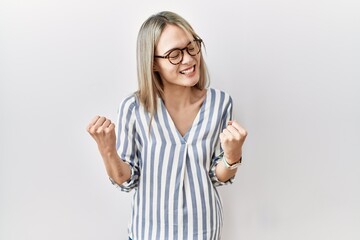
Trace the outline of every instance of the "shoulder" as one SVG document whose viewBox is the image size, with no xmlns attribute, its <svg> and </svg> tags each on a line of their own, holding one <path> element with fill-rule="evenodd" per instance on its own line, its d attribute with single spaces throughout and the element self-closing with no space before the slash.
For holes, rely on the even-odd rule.
<svg viewBox="0 0 360 240">
<path fill-rule="evenodd" d="M 232 103 L 232 98 L 230 94 L 222 90 L 221 90 L 214 88 L 210 88 L 209 86 L 208 90 L 208 94 L 210 95 L 222 103 L 226 104 L 231 103 Z"/>
<path fill-rule="evenodd" d="M 137 93 L 134 93 L 127 96 L 120 102 L 119 109 L 120 112 L 125 112 L 123 111 L 130 112 L 128 111 L 132 112 L 135 108 L 136 109 L 139 104 L 139 100 L 136 94 Z"/>
</svg>

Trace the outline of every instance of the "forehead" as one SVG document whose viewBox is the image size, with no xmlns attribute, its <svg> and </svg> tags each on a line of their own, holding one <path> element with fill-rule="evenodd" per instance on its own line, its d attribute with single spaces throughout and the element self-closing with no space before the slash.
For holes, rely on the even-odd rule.
<svg viewBox="0 0 360 240">
<path fill-rule="evenodd" d="M 180 27 L 173 25 L 167 25 L 164 29 L 160 36 L 158 43 L 156 47 L 156 50 L 161 53 L 161 52 L 165 52 L 173 48 L 182 48 L 186 46 L 192 39 L 193 41 L 193 37 L 191 34 Z"/>
</svg>

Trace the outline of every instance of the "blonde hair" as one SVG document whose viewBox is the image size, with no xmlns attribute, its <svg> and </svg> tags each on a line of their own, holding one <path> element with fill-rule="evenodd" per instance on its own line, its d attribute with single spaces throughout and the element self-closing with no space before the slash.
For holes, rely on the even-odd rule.
<svg viewBox="0 0 360 240">
<path fill-rule="evenodd" d="M 162 32 L 167 25 L 176 25 L 192 35 L 195 39 L 199 38 L 189 23 L 183 18 L 175 13 L 167 11 L 163 11 L 149 17 L 142 25 L 139 31 L 137 41 L 137 71 L 139 88 L 137 92 L 140 102 L 151 115 L 151 120 L 157 110 L 157 98 L 163 96 L 163 84 L 160 75 L 154 71 L 154 56 L 155 50 Z M 203 58 L 202 53 L 200 56 L 200 78 L 198 83 L 194 87 L 201 90 L 208 86 L 209 77 L 206 65 Z"/>
</svg>

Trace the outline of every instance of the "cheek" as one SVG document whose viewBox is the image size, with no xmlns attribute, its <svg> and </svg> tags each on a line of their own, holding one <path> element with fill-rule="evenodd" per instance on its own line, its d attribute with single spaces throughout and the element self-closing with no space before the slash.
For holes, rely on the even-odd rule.
<svg viewBox="0 0 360 240">
<path fill-rule="evenodd" d="M 170 65 L 165 66 L 161 66 L 159 70 L 160 75 L 163 77 L 168 78 L 172 78 L 170 77 L 175 76 L 180 73 L 179 72 L 178 67 L 177 68 L 174 64 L 174 66 L 168 66 Z"/>
<path fill-rule="evenodd" d="M 200 67 L 201 59 L 201 54 L 202 53 L 198 54 L 196 58 L 197 62 L 197 63 Z"/>
</svg>

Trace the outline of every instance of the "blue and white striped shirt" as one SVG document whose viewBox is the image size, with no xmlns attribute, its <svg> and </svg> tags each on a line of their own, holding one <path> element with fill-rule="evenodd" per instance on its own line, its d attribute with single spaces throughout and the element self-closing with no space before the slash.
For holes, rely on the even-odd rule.
<svg viewBox="0 0 360 240">
<path fill-rule="evenodd" d="M 125 99 L 120 105 L 117 126 L 117 149 L 121 158 L 131 166 L 131 179 L 125 183 L 117 186 L 123 191 L 135 190 L 133 197 L 131 221 L 129 225 L 129 236 L 134 240 L 143 240 L 162 239 L 169 240 L 176 239 L 219 240 L 221 235 L 223 210 L 221 200 L 216 187 L 227 183 L 231 183 L 232 179 L 225 183 L 219 181 L 215 174 L 215 167 L 220 159 L 222 150 L 220 145 L 219 134 L 226 126 L 232 115 L 232 98 L 223 91 L 209 88 L 201 107 L 191 127 L 184 136 L 178 132 L 161 98 L 158 98 L 158 108 L 155 114 L 149 131 L 150 114 L 143 108 L 135 94 Z"/>
</svg>

